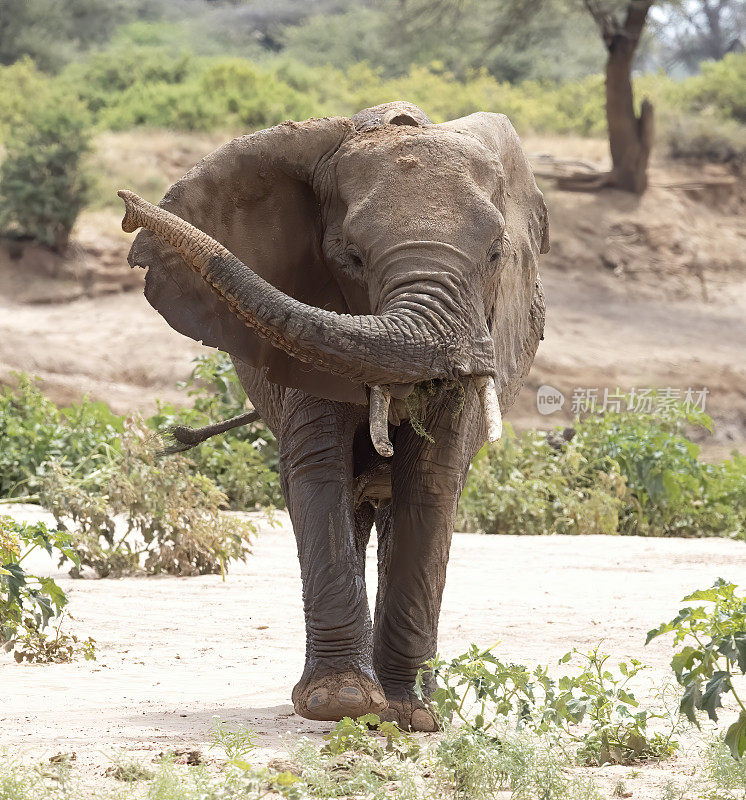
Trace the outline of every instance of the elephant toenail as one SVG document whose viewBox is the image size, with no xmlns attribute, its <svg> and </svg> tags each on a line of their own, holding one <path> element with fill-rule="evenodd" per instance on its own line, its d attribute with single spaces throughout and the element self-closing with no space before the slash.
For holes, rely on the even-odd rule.
<svg viewBox="0 0 746 800">
<path fill-rule="evenodd" d="M 328 693 L 326 689 L 320 688 L 313 691 L 309 696 L 307 702 L 307 706 L 309 710 L 316 709 L 327 704 L 328 700 Z"/>
<path fill-rule="evenodd" d="M 386 703 L 384 695 L 380 692 L 376 690 L 372 690 L 370 694 L 370 699 L 373 706 L 379 707 L 383 707 Z"/>
<path fill-rule="evenodd" d="M 340 703 L 341 704 L 347 706 L 360 706 L 364 700 L 362 692 L 356 687 L 344 687 L 339 690 L 337 697 Z"/>
<path fill-rule="evenodd" d="M 424 709 L 415 709 L 412 714 L 411 719 L 411 726 L 413 730 L 427 732 L 433 732 L 437 730 L 437 725 L 432 715 Z"/>
</svg>

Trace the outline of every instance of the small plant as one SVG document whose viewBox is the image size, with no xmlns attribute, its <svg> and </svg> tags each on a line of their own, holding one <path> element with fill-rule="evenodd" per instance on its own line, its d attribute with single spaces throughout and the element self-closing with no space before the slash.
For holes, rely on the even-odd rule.
<svg viewBox="0 0 746 800">
<path fill-rule="evenodd" d="M 504 727 L 494 735 L 465 725 L 458 728 L 449 727 L 436 747 L 433 756 L 435 773 L 440 777 L 444 790 L 440 796 L 449 796 L 465 800 L 490 800 L 502 792 L 512 800 L 600 800 L 601 796 L 592 779 L 571 774 L 567 768 L 567 755 L 563 747 L 550 737 L 538 735 L 527 729 L 515 732 Z"/>
<path fill-rule="evenodd" d="M 673 633 L 675 646 L 683 645 L 673 656 L 671 665 L 677 680 L 685 688 L 680 710 L 695 724 L 699 726 L 696 711 L 705 711 L 711 720 L 718 721 L 717 709 L 722 707 L 722 696 L 730 693 L 740 709 L 738 720 L 729 726 L 725 734 L 725 741 L 734 757 L 741 758 L 746 751 L 746 699 L 734 686 L 734 677 L 746 674 L 746 597 L 737 594 L 737 585 L 718 579 L 711 588 L 693 592 L 682 600 L 689 603 L 669 622 L 662 624 L 648 633 L 647 643 L 664 634 Z M 694 600 L 704 604 L 695 605 Z"/>
<path fill-rule="evenodd" d="M 641 760 L 665 758 L 673 752 L 677 745 L 673 738 L 676 726 L 670 724 L 667 735 L 647 733 L 647 723 L 652 718 L 669 719 L 664 709 L 642 709 L 627 685 L 646 668 L 636 659 L 620 662 L 614 672 L 609 667 L 609 656 L 601 654 L 598 647 L 586 655 L 574 650 L 562 657 L 559 664 L 567 664 L 573 657 L 580 662 L 577 674 L 560 676 L 556 683 L 549 676 L 549 668 L 538 666 L 532 671 L 520 665 L 502 663 L 489 649 L 483 650 L 472 645 L 467 652 L 449 661 L 437 657 L 428 662 L 418 676 L 417 689 L 422 698 L 425 680 L 435 680 L 436 686 L 430 697 L 430 704 L 444 725 L 456 720 L 465 732 L 471 730 L 483 735 L 502 729 L 508 722 L 573 743 L 580 761 L 588 764 L 631 763 Z"/>
<path fill-rule="evenodd" d="M 24 570 L 22 563 L 34 550 L 43 549 L 51 555 L 56 554 L 77 564 L 78 559 L 68 534 L 58 530 L 49 530 L 43 522 L 31 525 L 16 522 L 6 516 L 0 516 L 0 644 L 6 652 L 13 652 L 16 661 L 60 662 L 69 661 L 81 653 L 87 660 L 95 658 L 95 644 L 93 640 L 80 641 L 76 636 L 62 633 L 61 628 L 68 599 L 64 592 L 52 578 L 33 575 Z M 53 637 L 46 633 L 54 619 L 57 623 Z"/>
<path fill-rule="evenodd" d="M 533 673 L 521 665 L 507 664 L 498 659 L 491 651 L 495 648 L 482 649 L 472 644 L 466 652 L 447 662 L 438 656 L 428 662 L 418 675 L 416 690 L 421 699 L 427 699 L 424 690 L 425 680 L 434 680 L 436 687 L 429 697 L 429 703 L 442 723 L 451 722 L 454 716 L 461 723 L 482 731 L 488 731 L 507 717 L 514 717 L 519 721 L 527 722 L 538 706 L 536 691 L 537 684 L 546 692 L 551 692 L 551 683 L 544 668 L 538 667 Z"/>
<path fill-rule="evenodd" d="M 577 674 L 560 676 L 557 686 L 559 691 L 549 700 L 549 716 L 574 741 L 579 744 L 578 756 L 584 763 L 601 765 L 607 763 L 628 764 L 643 760 L 665 758 L 671 755 L 678 745 L 673 739 L 674 725 L 669 726 L 668 736 L 658 733 L 651 735 L 648 731 L 648 722 L 653 718 L 666 719 L 665 713 L 658 709 L 642 708 L 628 686 L 647 667 L 634 658 L 619 662 L 615 671 L 609 667 L 610 656 L 600 653 L 598 646 L 586 654 L 574 650 L 564 655 L 558 663 L 565 664 L 574 658 L 580 663 Z M 585 722 L 590 729 L 581 733 L 574 727 Z"/>
<path fill-rule="evenodd" d="M 632 792 L 628 792 L 627 786 L 624 780 L 619 779 L 615 785 L 612 793 L 614 797 L 628 797 L 632 796 Z"/>
<path fill-rule="evenodd" d="M 709 788 L 707 797 L 713 800 L 746 800 L 746 759 L 735 759 L 728 745 L 719 737 L 708 743 L 704 753 L 704 763 L 703 776 L 705 785 Z"/>
<path fill-rule="evenodd" d="M 321 750 L 322 754 L 339 755 L 349 752 L 366 754 L 378 760 L 383 759 L 386 755 L 393 754 L 402 759 L 416 760 L 420 753 L 420 746 L 415 737 L 404 732 L 394 722 L 382 721 L 377 714 L 368 714 L 355 719 L 345 717 L 327 734 L 323 737 L 327 743 Z M 371 735 L 371 730 L 379 735 Z M 385 741 L 381 742 L 381 735 Z"/>
<path fill-rule="evenodd" d="M 105 770 L 105 775 L 119 781 L 127 783 L 132 783 L 143 780 L 152 780 L 154 776 L 154 772 L 146 768 L 134 761 L 126 760 L 121 760 Z"/>
<path fill-rule="evenodd" d="M 245 761 L 245 757 L 257 747 L 256 734 L 252 728 L 239 724 L 229 727 L 229 725 L 215 716 L 212 734 L 213 742 L 209 749 L 217 748 L 221 750 L 230 764 L 248 770 L 251 766 Z"/>
</svg>

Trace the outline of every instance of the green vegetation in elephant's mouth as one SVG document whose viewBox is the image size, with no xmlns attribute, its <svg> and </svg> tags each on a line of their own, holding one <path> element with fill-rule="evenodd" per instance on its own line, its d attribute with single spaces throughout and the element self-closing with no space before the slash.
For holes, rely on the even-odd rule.
<svg viewBox="0 0 746 800">
<path fill-rule="evenodd" d="M 464 386 L 460 380 L 430 380 L 417 383 L 404 401 L 410 424 L 415 433 L 433 443 L 434 439 L 427 429 L 425 423 L 428 407 L 437 403 L 444 403 L 455 420 L 459 417 L 464 407 L 466 395 Z"/>
</svg>

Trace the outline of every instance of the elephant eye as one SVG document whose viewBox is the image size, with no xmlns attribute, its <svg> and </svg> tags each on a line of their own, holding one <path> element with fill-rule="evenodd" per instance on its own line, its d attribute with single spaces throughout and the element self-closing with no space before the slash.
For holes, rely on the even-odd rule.
<svg viewBox="0 0 746 800">
<path fill-rule="evenodd" d="M 358 251 L 353 247 L 348 247 L 344 254 L 347 265 L 355 271 L 360 271 L 363 267 L 363 261 Z"/>
<path fill-rule="evenodd" d="M 497 264 L 502 257 L 504 245 L 504 239 L 501 237 L 492 244 L 488 252 L 488 261 L 492 264 Z"/>
</svg>

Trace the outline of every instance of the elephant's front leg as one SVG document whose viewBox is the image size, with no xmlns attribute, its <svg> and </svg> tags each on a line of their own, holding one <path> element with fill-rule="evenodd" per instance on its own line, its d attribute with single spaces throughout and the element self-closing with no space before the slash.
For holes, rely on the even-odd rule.
<svg viewBox="0 0 746 800">
<path fill-rule="evenodd" d="M 377 599 L 374 640 L 374 662 L 377 674 L 385 691 L 389 708 L 384 715 L 405 728 L 428 731 L 437 729 L 435 719 L 413 692 L 417 674 L 423 663 L 436 654 L 439 614 L 457 505 L 479 432 L 475 394 L 472 390 L 458 420 L 454 420 L 447 408 L 437 412 L 427 425 L 436 442 L 430 442 L 417 435 L 409 425 L 402 426 L 397 433 L 392 471 L 392 499 L 390 509 L 380 509 L 376 521 L 379 532 L 379 595 Z"/>
<path fill-rule="evenodd" d="M 281 471 L 288 508 L 295 532 L 301 571 L 306 628 L 306 662 L 303 674 L 293 691 L 293 703 L 297 713 L 309 719 L 332 720 L 379 711 L 385 707 L 385 698 L 372 666 L 371 624 L 365 585 L 362 556 L 371 526 L 371 515 L 355 514 L 352 501 L 352 443 L 356 420 L 349 407 L 290 391 L 286 395 L 282 429 L 279 438 Z"/>
</svg>

